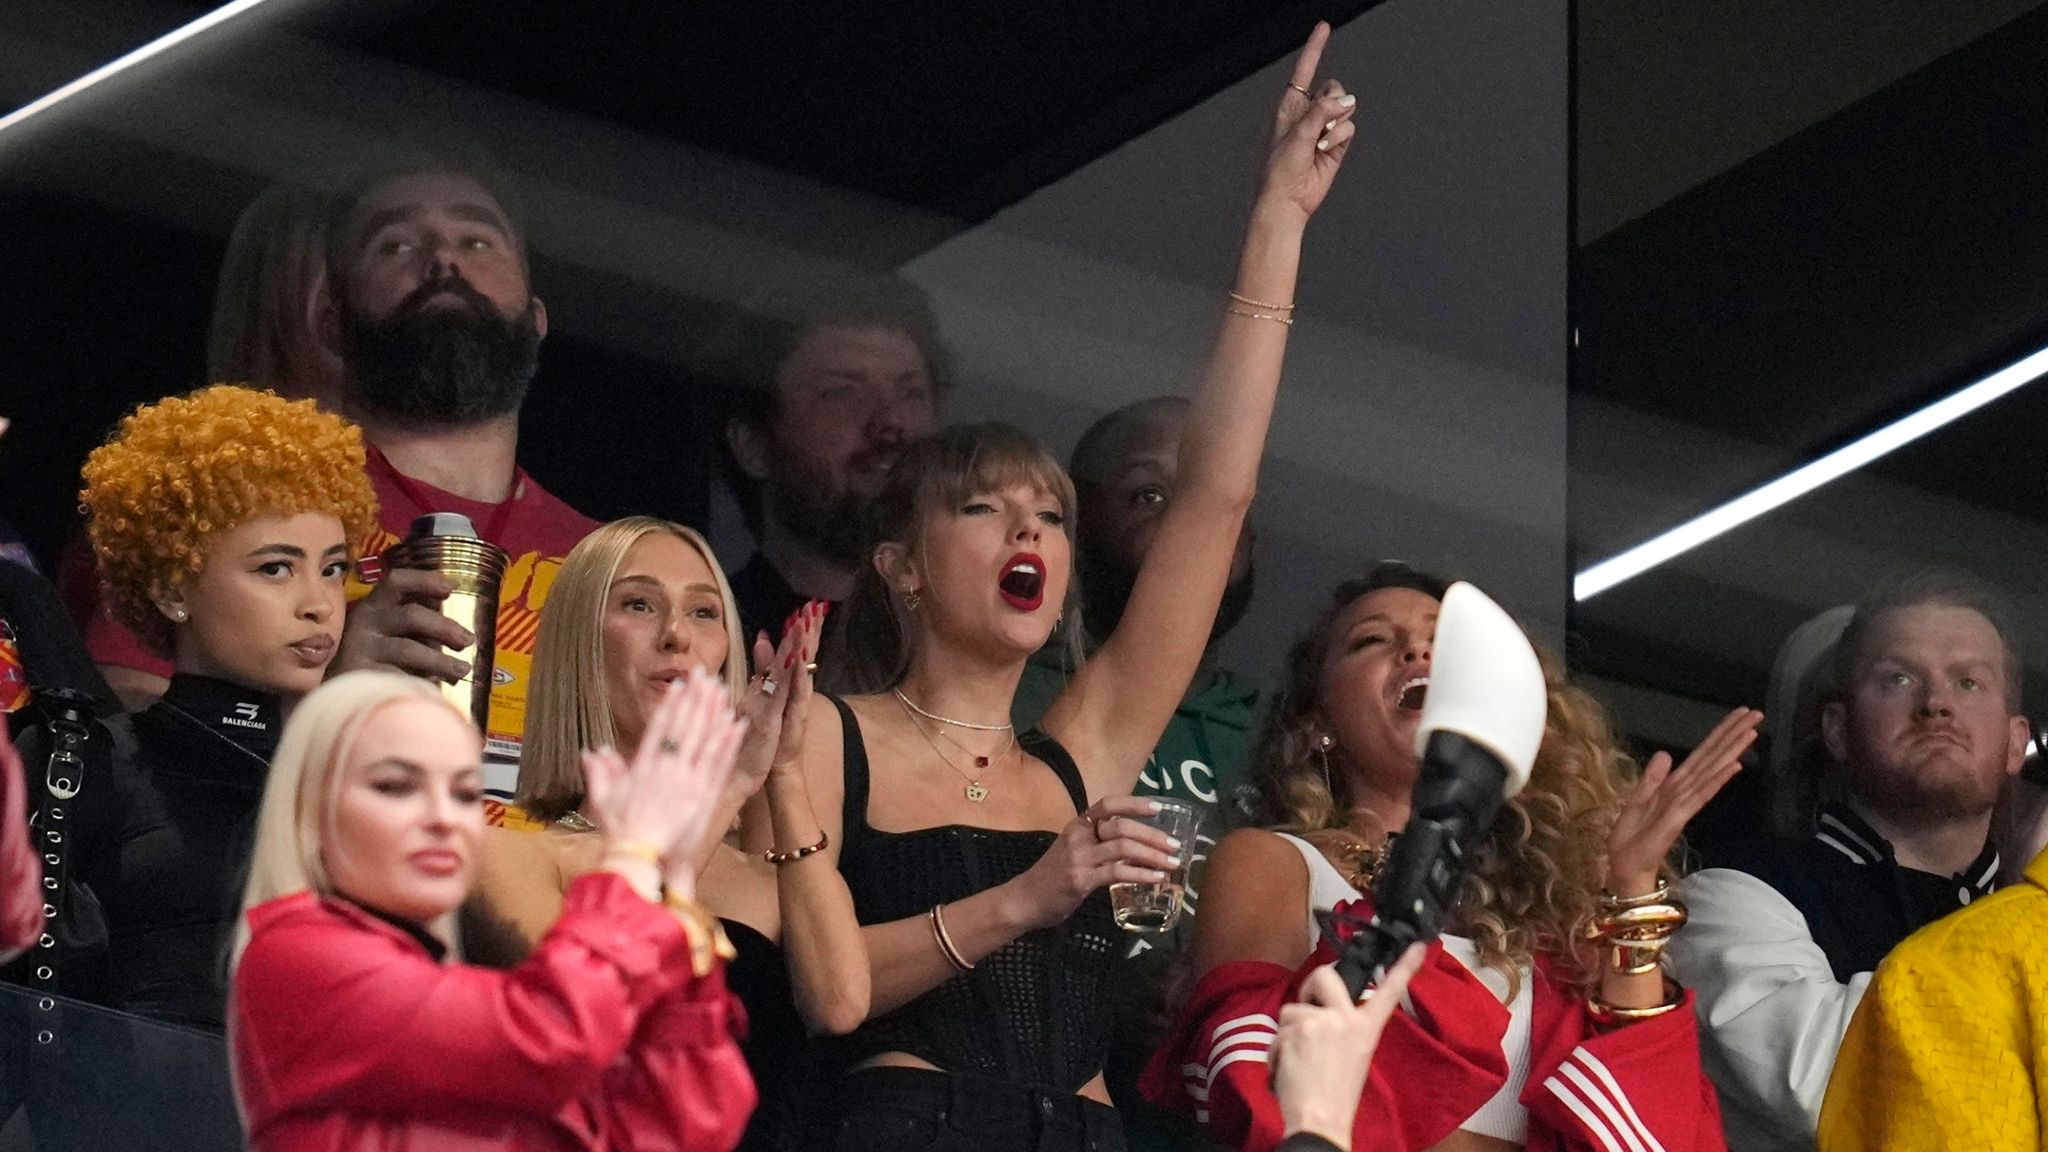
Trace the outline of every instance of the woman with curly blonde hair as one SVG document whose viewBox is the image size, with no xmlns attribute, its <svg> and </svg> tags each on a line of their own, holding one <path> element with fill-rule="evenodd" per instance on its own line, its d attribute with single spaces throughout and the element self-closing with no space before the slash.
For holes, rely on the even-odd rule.
<svg viewBox="0 0 2048 1152">
<path fill-rule="evenodd" d="M 1546 658 L 1548 724 L 1531 776 L 1473 852 L 1445 929 L 1384 1036 L 1355 1119 L 1352 1149 L 1496 1151 L 1510 1149 L 1724 1148 L 1714 1091 L 1700 1070 L 1691 998 L 1663 975 L 1656 956 L 1685 913 L 1668 892 L 1669 858 L 1682 827 L 1737 769 L 1761 715 L 1745 708 L 1730 714 L 1680 767 L 1660 752 L 1636 782 L 1599 706 Z M 1339 586 L 1327 610 L 1291 653 L 1285 687 L 1269 716 L 1254 765 L 1270 830 L 1246 829 L 1224 838 L 1212 859 L 1192 956 L 1198 982 L 1171 1036 L 1146 1073 L 1147 1095 L 1192 1112 L 1214 1137 L 1240 1149 L 1271 1149 L 1284 1126 L 1265 1068 L 1279 1009 L 1371 912 L 1371 893 L 1394 834 L 1405 824 L 1420 765 L 1417 742 L 1443 580 L 1394 563 Z"/>
<path fill-rule="evenodd" d="M 127 1010 L 217 1030 L 221 1025 L 225 944 L 251 828 L 285 712 L 321 683 L 338 645 L 345 609 L 343 584 L 354 546 L 374 525 L 375 505 L 358 428 L 308 402 L 234 386 L 216 386 L 137 409 L 86 462 L 82 498 L 107 599 L 120 621 L 173 661 L 174 673 L 163 699 L 135 717 L 136 763 L 117 763 L 115 777 L 82 798 L 74 844 L 78 869 L 104 906 L 109 938 L 106 988 L 84 990 Z"/>
</svg>

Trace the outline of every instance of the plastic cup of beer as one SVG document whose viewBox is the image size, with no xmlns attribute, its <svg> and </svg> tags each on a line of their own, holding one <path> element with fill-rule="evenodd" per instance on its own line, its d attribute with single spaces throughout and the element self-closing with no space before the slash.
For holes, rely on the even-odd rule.
<svg viewBox="0 0 2048 1152">
<path fill-rule="evenodd" d="M 1156 933 L 1171 931 L 1180 917 L 1199 824 L 1199 815 L 1192 806 L 1179 801 L 1155 799 L 1159 811 L 1148 817 L 1118 817 L 1138 820 L 1180 841 L 1179 864 L 1156 882 L 1114 882 L 1109 889 L 1113 915 L 1117 924 L 1129 932 Z"/>
</svg>

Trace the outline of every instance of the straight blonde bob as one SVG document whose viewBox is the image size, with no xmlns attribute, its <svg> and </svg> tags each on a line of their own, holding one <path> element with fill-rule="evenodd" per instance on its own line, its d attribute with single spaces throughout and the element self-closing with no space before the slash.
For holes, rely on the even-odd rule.
<svg viewBox="0 0 2048 1152">
<path fill-rule="evenodd" d="M 631 548 L 650 534 L 668 533 L 698 551 L 711 571 L 721 600 L 727 643 L 721 671 L 733 700 L 743 699 L 748 672 L 746 647 L 734 594 L 709 543 L 695 530 L 666 520 L 635 515 L 602 525 L 579 542 L 563 561 L 542 610 L 533 663 L 516 801 L 526 814 L 540 821 L 554 821 L 581 805 L 585 793 L 581 759 L 583 750 L 616 744 L 618 736 L 607 684 L 603 623 L 609 590 Z"/>
<path fill-rule="evenodd" d="M 468 718 L 448 704 L 430 681 L 396 672 L 358 671 L 334 677 L 306 696 L 292 709 L 268 775 L 257 818 L 251 864 L 229 958 L 230 982 L 249 941 L 248 911 L 269 901 L 309 890 L 323 896 L 336 895 L 322 859 L 325 836 L 331 827 L 344 775 L 342 770 L 364 725 L 377 710 L 396 701 L 419 700 L 441 703 L 468 726 Z M 428 926 L 452 946 L 456 944 L 452 915 L 447 922 Z"/>
</svg>

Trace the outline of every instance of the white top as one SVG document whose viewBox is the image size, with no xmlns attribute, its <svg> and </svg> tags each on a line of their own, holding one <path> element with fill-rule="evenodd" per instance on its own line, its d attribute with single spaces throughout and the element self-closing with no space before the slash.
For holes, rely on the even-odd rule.
<svg viewBox="0 0 2048 1152">
<path fill-rule="evenodd" d="M 1461 962 L 1508 1008 L 1510 1019 L 1500 1044 L 1509 1071 L 1506 1081 L 1493 1097 L 1460 1125 L 1461 1129 L 1525 1145 L 1529 1116 L 1519 1100 L 1529 1075 L 1532 1011 L 1531 974 L 1525 969 L 1520 972 L 1513 997 L 1509 998 L 1509 975 L 1499 969 L 1481 964 L 1474 940 L 1446 934 L 1440 937 L 1446 952 Z M 1313 951 L 1321 932 L 1318 914 L 1328 912 L 1339 903 L 1362 897 L 1318 848 L 1299 837 L 1278 833 L 1301 853 L 1309 869 L 1310 885 L 1307 930 L 1308 945 Z"/>
<path fill-rule="evenodd" d="M 1872 976 L 1866 971 L 1841 982 L 1798 909 L 1766 881 L 1737 870 L 1712 868 L 1685 877 L 1683 895 L 1691 916 L 1668 950 L 1675 977 L 1693 990 L 1701 1028 L 1703 1064 L 1719 1093 L 1729 1147 L 1761 1152 L 1812 1152 L 1818 1117 L 1839 1046 Z"/>
</svg>

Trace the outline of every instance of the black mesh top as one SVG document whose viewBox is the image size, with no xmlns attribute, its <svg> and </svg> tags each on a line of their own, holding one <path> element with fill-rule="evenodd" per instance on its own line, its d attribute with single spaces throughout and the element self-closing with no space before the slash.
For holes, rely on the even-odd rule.
<svg viewBox="0 0 2048 1152">
<path fill-rule="evenodd" d="M 844 1068 L 889 1051 L 908 1053 L 947 1071 L 983 1075 L 1072 1094 L 1103 1069 L 1114 1014 L 1107 1001 L 1122 935 L 1115 925 L 1106 891 L 1096 891 L 1067 921 L 1020 937 L 963 973 L 891 1012 L 871 1019 L 838 1043 Z M 949 903 L 1003 884 L 1027 870 L 1051 847 L 1056 835 L 1041 831 L 997 831 L 955 824 L 903 833 L 883 833 L 868 826 L 869 767 L 857 720 L 844 703 L 836 699 L 844 730 L 844 814 L 840 866 L 862 925 L 884 923 L 923 915 L 935 904 Z M 1019 745 L 1055 770 L 1078 812 L 1087 808 L 1086 792 L 1073 759 L 1054 739 L 1034 731 L 1019 738 Z"/>
</svg>

